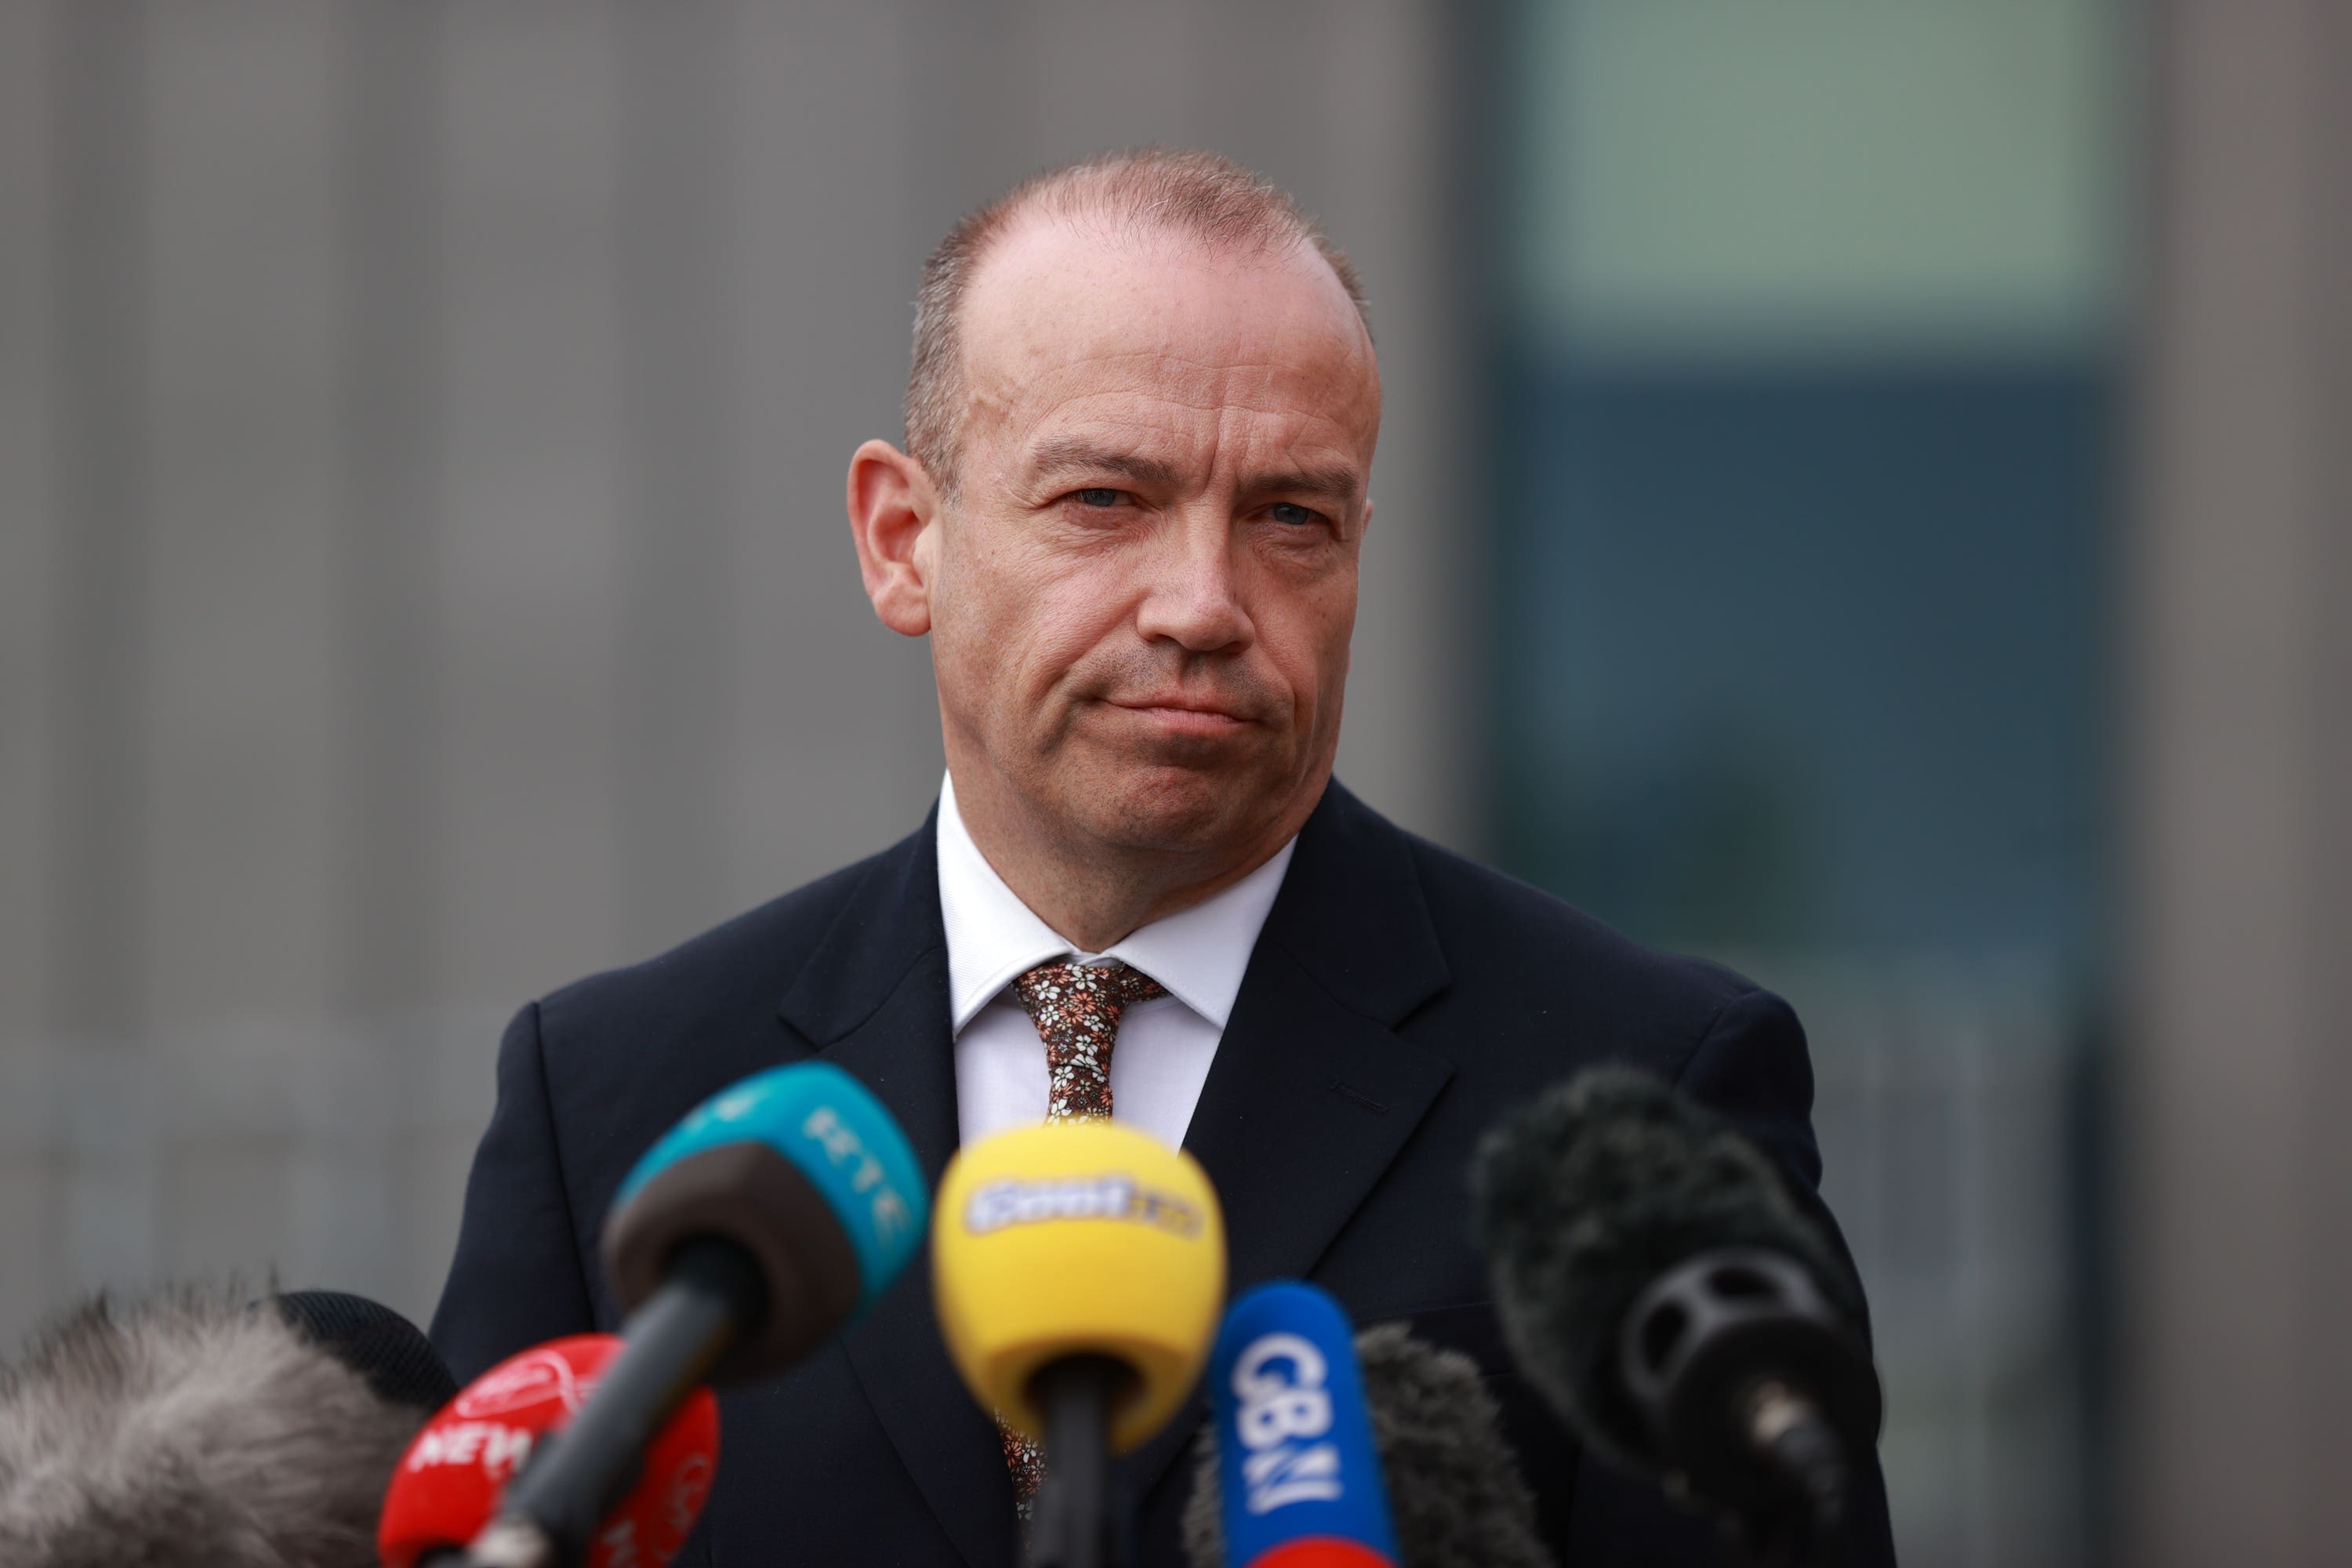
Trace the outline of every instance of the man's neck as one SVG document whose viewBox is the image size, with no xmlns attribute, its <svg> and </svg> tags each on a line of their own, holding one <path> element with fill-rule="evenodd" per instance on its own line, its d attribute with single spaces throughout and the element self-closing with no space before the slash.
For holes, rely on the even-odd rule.
<svg viewBox="0 0 2352 1568">
<path fill-rule="evenodd" d="M 1100 953 L 1139 929 L 1211 899 L 1264 865 L 1296 834 L 1297 823 L 1278 823 L 1245 844 L 1199 850 L 1164 850 L 1100 843 L 1039 829 L 992 780 L 950 771 L 956 805 L 967 832 L 979 851 L 1012 891 L 1051 929 L 1082 952 Z"/>
</svg>

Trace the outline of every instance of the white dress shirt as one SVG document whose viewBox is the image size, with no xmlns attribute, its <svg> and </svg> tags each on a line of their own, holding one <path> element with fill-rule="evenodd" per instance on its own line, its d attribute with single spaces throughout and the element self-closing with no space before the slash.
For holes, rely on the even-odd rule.
<svg viewBox="0 0 2352 1568">
<path fill-rule="evenodd" d="M 961 819 L 950 778 L 941 786 L 936 837 L 940 902 L 947 941 L 960 1133 L 964 1143 L 1044 1119 L 1049 1079 L 1043 1041 L 1010 984 L 1035 965 L 1069 955 L 1085 964 L 1121 961 L 1160 983 L 1171 994 L 1125 1009 L 1109 1064 L 1114 1117 L 1179 1147 L 1202 1092 L 1253 950 L 1293 855 L 1295 838 L 1244 878 L 1202 903 L 1141 927 L 1100 954 L 1079 952 L 1026 906 L 982 856 Z"/>
</svg>

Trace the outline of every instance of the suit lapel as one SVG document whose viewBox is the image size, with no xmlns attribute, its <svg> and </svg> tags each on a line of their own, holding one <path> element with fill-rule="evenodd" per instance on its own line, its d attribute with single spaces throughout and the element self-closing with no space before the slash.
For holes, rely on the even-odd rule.
<svg viewBox="0 0 2352 1568">
<path fill-rule="evenodd" d="M 967 1391 L 949 1356 L 934 1308 L 929 1247 L 863 1323 L 845 1338 L 844 1347 L 859 1384 L 927 1502 L 971 1568 L 1011 1568 L 1013 1497 L 994 1426 Z M 948 1026 L 947 977 L 943 948 L 933 960 L 917 967 L 889 1005 L 825 1054 L 877 1089 L 895 1110 L 906 1103 L 915 1117 L 908 1131 L 933 1190 L 957 1142 L 951 1046 Z M 929 1067 L 904 1061 L 903 1041 L 919 1037 L 935 1058 Z"/>
<path fill-rule="evenodd" d="M 1227 1221 L 1231 1284 L 1235 1292 L 1275 1277 L 1305 1278 L 1404 1145 L 1453 1074 L 1451 1061 L 1395 1034 L 1393 1026 L 1447 984 L 1448 975 L 1403 836 L 1334 782 L 1306 828 L 1256 947 L 1184 1142 L 1213 1181 Z M 1206 1406 L 1196 1406 L 1121 1466 L 1132 1495 L 1140 1500 L 1190 1439 Z"/>
<path fill-rule="evenodd" d="M 898 1119 L 934 1189 L 959 1140 L 944 933 L 937 899 L 936 815 L 919 833 L 883 857 L 851 895 L 841 916 L 810 957 L 779 1011 L 823 1056 L 865 1082 Z M 934 1313 L 928 1246 L 866 1319 L 845 1335 L 841 1345 L 858 1384 L 925 1500 L 971 1568 L 1012 1568 L 1013 1497 L 993 1426 L 965 1390 L 948 1355 Z"/>
<path fill-rule="evenodd" d="M 1184 1142 L 1215 1180 L 1227 1215 L 1233 1282 L 1240 1289 L 1270 1278 L 1306 1275 L 1405 1142 L 1454 1070 L 1451 1061 L 1395 1034 L 1393 1026 L 1449 980 L 1403 837 L 1334 783 L 1300 837 L 1295 858 L 1255 951 Z"/>
</svg>

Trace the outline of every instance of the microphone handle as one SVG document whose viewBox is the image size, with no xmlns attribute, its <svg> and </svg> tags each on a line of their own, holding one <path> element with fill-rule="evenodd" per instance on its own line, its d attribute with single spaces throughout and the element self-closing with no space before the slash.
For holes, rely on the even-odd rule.
<svg viewBox="0 0 2352 1568">
<path fill-rule="evenodd" d="M 764 1280 L 756 1262 L 734 1242 L 696 1237 L 676 1249 L 663 1282 L 624 1325 L 625 1344 L 600 1378 L 594 1393 L 572 1423 L 541 1446 L 509 1489 L 497 1518 L 471 1547 L 475 1562 L 507 1568 L 568 1568 L 580 1562 L 604 1517 L 626 1490 L 645 1453 L 666 1422 L 737 1340 L 754 1328 L 766 1309 Z"/>
<path fill-rule="evenodd" d="M 1817 1405 L 1802 1392 L 1773 1377 L 1748 1390 L 1743 1401 L 1744 1434 L 1752 1448 L 1765 1458 L 1804 1502 L 1802 1523 L 1790 1553 L 1798 1562 L 1818 1568 L 1827 1568 L 1843 1536 L 1851 1472 L 1843 1438 Z"/>
<path fill-rule="evenodd" d="M 1045 1474 L 1036 1498 L 1030 1562 L 1033 1568 L 1122 1568 L 1124 1556 L 1110 1500 L 1109 1412 L 1118 1392 L 1133 1381 L 1134 1371 L 1113 1358 L 1097 1355 L 1073 1355 L 1046 1364 L 1031 1380 L 1032 1396 L 1044 1415 Z"/>
</svg>

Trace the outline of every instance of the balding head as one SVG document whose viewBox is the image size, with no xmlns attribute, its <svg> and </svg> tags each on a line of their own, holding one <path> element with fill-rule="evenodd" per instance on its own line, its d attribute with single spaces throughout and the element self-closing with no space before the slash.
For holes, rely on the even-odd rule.
<svg viewBox="0 0 2352 1568">
<path fill-rule="evenodd" d="M 1367 296 L 1353 265 L 1286 192 L 1266 179 L 1212 153 L 1149 149 L 1102 154 L 1036 174 L 960 219 L 926 260 L 917 298 L 912 360 L 904 408 L 908 452 L 925 467 L 943 494 L 952 496 L 958 484 L 958 461 L 971 388 L 965 363 L 964 306 L 977 275 L 1008 234 L 1030 222 L 1055 223 L 1111 237 L 1177 238 L 1218 255 L 1264 258 L 1296 251 L 1311 251 L 1328 267 L 1369 329 Z"/>
</svg>

